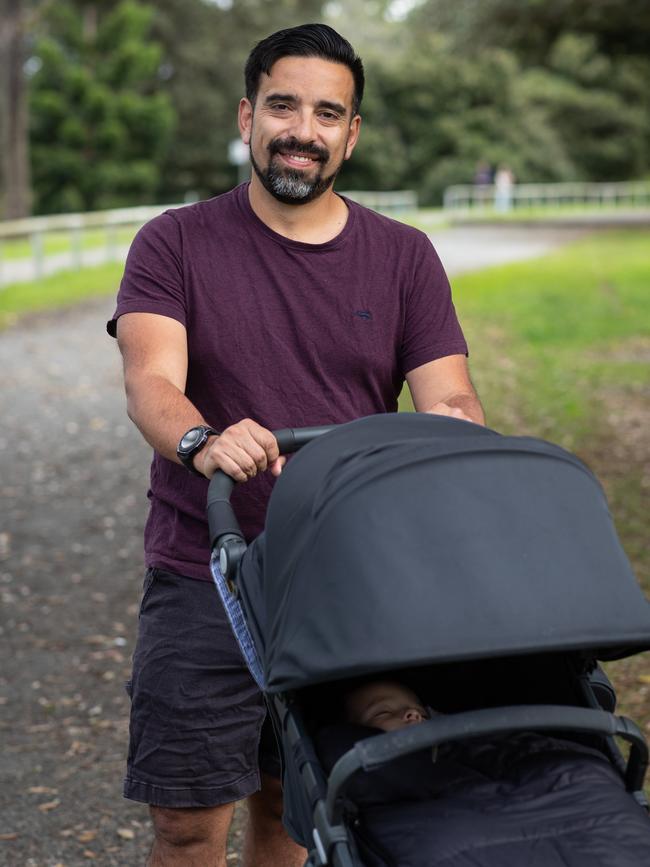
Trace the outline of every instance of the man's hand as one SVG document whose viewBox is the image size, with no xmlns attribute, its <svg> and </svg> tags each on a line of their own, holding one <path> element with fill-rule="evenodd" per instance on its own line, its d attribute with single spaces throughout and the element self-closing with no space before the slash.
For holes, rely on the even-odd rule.
<svg viewBox="0 0 650 867">
<path fill-rule="evenodd" d="M 451 417 L 475 423 L 477 422 L 467 414 L 459 407 L 452 406 L 444 402 L 439 402 L 425 412 L 428 414 L 437 414 Z"/>
<path fill-rule="evenodd" d="M 214 436 L 209 439 L 207 445 L 194 457 L 194 465 L 196 469 L 210 479 L 219 468 L 238 482 L 244 482 L 253 477 L 260 471 L 270 470 L 275 477 L 279 475 L 286 461 L 285 457 L 280 457 L 276 440 L 270 431 L 250 419 L 244 419 L 222 431 L 221 436 Z"/>
</svg>

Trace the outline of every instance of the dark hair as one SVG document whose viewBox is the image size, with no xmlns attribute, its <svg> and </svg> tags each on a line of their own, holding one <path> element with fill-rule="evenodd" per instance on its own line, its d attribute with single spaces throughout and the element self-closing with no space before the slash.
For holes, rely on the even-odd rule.
<svg viewBox="0 0 650 867">
<path fill-rule="evenodd" d="M 255 45 L 248 58 L 245 68 L 246 97 L 254 104 L 259 86 L 259 80 L 262 73 L 269 74 L 273 65 L 281 58 L 294 56 L 320 58 L 345 65 L 350 69 L 354 80 L 354 92 L 352 110 L 353 115 L 357 114 L 362 100 L 365 81 L 363 65 L 361 59 L 356 54 L 351 44 L 332 28 L 324 24 L 307 24 L 281 30 L 267 37 Z"/>
</svg>

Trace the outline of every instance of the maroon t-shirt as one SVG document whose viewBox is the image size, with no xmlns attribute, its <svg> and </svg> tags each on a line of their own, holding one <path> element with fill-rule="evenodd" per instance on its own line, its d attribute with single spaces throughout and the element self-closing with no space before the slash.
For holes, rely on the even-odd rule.
<svg viewBox="0 0 650 867">
<path fill-rule="evenodd" d="M 444 270 L 428 238 L 422 232 L 387 218 L 346 199 L 349 215 L 341 234 L 325 244 L 309 244 L 288 239 L 272 231 L 251 210 L 246 183 L 216 198 L 166 212 L 141 228 L 130 249 L 109 334 L 114 335 L 118 316 L 131 312 L 149 312 L 177 319 L 187 330 L 189 361 L 186 394 L 209 424 L 220 430 L 248 416 L 269 429 L 341 423 L 370 414 L 395 411 L 405 372 L 438 358 L 467 352 Z M 195 578 L 209 578 L 209 546 L 205 509 L 207 482 L 189 473 L 185 468 L 154 453 L 149 494 L 151 506 L 145 532 L 145 563 Z M 273 479 L 267 472 L 236 488 L 232 501 L 247 539 L 260 533 Z"/>
</svg>

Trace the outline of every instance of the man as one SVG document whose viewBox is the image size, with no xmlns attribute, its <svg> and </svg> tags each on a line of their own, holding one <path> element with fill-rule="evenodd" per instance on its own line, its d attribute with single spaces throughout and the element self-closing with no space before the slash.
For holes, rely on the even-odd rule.
<svg viewBox="0 0 650 867">
<path fill-rule="evenodd" d="M 265 731 L 260 751 L 261 787 L 256 763 L 264 706 L 234 643 L 208 572 L 209 551 L 204 511 L 207 480 L 219 467 L 242 483 L 232 499 L 247 538 L 260 532 L 272 480 L 282 469 L 272 429 L 343 422 L 364 415 L 394 410 L 405 377 L 417 408 L 482 423 L 483 415 L 467 373 L 465 342 L 456 319 L 445 274 L 426 236 L 340 198 L 332 189 L 333 180 L 357 144 L 361 120 L 358 113 L 364 86 L 363 66 L 350 45 L 328 26 L 307 25 L 278 32 L 255 46 L 246 65 L 246 96 L 239 105 L 239 127 L 254 169 L 251 182 L 214 199 L 161 215 L 141 230 L 130 251 L 110 332 L 117 335 L 124 360 L 128 413 L 154 449 L 150 490 L 151 509 L 145 532 L 147 574 L 133 668 L 131 734 L 125 796 L 149 803 L 156 837 L 148 865 L 225 865 L 225 839 L 236 800 L 248 797 L 249 821 L 243 848 L 246 867 L 303 865 L 306 853 L 282 830 L 278 762 Z"/>
</svg>

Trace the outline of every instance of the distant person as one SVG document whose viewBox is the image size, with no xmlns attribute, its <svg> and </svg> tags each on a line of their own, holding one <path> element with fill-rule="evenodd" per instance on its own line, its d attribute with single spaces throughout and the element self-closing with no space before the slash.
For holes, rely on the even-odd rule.
<svg viewBox="0 0 650 867">
<path fill-rule="evenodd" d="M 486 187 L 491 185 L 493 181 L 493 174 L 491 166 L 488 162 L 482 160 L 477 163 L 473 181 L 476 187 Z"/>
<path fill-rule="evenodd" d="M 495 188 L 494 195 L 494 207 L 497 212 L 504 213 L 510 211 L 512 207 L 513 185 L 514 187 L 515 177 L 511 169 L 506 165 L 500 165 L 495 174 L 494 183 Z"/>
<path fill-rule="evenodd" d="M 283 467 L 272 429 L 346 422 L 365 415 L 396 411 L 399 392 L 406 378 L 416 409 L 483 423 L 483 413 L 468 374 L 465 341 L 455 314 L 447 278 L 429 239 L 422 232 L 379 215 L 334 193 L 333 182 L 358 141 L 364 78 L 363 65 L 350 44 L 327 25 L 311 24 L 276 32 L 255 46 L 245 66 L 246 95 L 239 104 L 239 130 L 252 158 L 253 178 L 226 194 L 159 215 L 138 233 L 131 248 L 109 332 L 117 335 L 123 356 L 128 414 L 154 449 L 145 540 L 146 578 L 133 663 L 130 739 L 125 796 L 150 805 L 155 839 L 148 867 L 225 867 L 227 837 L 235 802 L 248 797 L 248 821 L 242 861 L 245 867 L 302 867 L 307 855 L 283 830 L 279 757 L 266 723 L 264 700 L 243 661 L 209 571 L 210 552 L 205 507 L 208 481 L 219 468 L 244 485 L 233 494 L 233 505 L 247 540 L 261 532 L 272 483 Z"/>
</svg>

